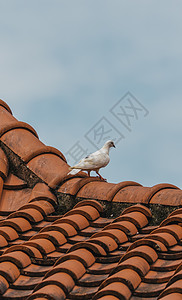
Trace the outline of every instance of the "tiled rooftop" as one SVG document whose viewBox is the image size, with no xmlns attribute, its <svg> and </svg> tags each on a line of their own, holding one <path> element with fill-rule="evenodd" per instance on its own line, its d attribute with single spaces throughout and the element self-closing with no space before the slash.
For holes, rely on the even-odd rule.
<svg viewBox="0 0 182 300">
<path fill-rule="evenodd" d="M 69 167 L 64 156 L 59 150 L 45 145 L 40 141 L 36 132 L 30 125 L 19 121 L 13 116 L 11 110 L 5 102 L 0 99 L 0 299 L 37 299 L 41 300 L 82 299 L 106 300 L 129 299 L 135 300 L 144 299 L 152 300 L 156 299 L 169 300 L 182 299 L 182 190 L 174 185 L 164 183 L 149 187 L 144 187 L 138 183 L 130 181 L 121 182 L 117 184 L 104 182 L 95 177 L 89 177 L 82 171 L 75 176 L 67 176 Z"/>
</svg>

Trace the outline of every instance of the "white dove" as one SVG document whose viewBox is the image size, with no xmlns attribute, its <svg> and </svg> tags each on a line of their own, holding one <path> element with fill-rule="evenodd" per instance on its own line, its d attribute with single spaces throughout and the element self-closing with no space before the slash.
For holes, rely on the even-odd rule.
<svg viewBox="0 0 182 300">
<path fill-rule="evenodd" d="M 84 170 L 82 171 L 87 171 L 89 176 L 91 171 L 94 171 L 99 175 L 100 179 L 107 181 L 99 174 L 99 169 L 104 167 L 107 166 L 110 160 L 109 155 L 109 151 L 111 147 L 115 147 L 114 143 L 112 140 L 108 140 L 101 149 L 89 155 L 82 159 L 81 159 L 79 163 L 69 168 L 72 170 L 67 174 L 70 175 L 74 175 L 78 173 L 79 171 Z"/>
</svg>

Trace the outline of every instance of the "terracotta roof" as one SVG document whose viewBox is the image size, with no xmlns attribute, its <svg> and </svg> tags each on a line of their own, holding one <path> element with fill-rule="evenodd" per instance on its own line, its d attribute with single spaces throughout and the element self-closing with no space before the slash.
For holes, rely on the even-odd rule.
<svg viewBox="0 0 182 300">
<path fill-rule="evenodd" d="M 144 187 L 139 183 L 127 181 L 116 184 L 104 182 L 95 177 L 88 177 L 83 171 L 74 176 L 67 176 L 69 167 L 64 156 L 59 150 L 45 145 L 40 141 L 36 132 L 31 126 L 16 119 L 7 104 L 1 100 L 0 105 L 0 295 L 0 299 L 48 299 L 52 300 L 69 299 L 100 299 L 105 300 L 128 299 L 162 299 L 167 300 L 182 299 L 182 190 L 172 184 L 159 184 L 152 187 Z"/>
</svg>

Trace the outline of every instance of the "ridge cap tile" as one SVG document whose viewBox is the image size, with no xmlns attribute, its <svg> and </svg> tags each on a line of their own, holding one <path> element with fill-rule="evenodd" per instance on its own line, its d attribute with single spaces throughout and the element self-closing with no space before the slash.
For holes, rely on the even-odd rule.
<svg viewBox="0 0 182 300">
<path fill-rule="evenodd" d="M 119 183 L 118 183 L 112 187 L 108 193 L 107 194 L 107 201 L 109 201 L 109 202 L 113 200 L 115 196 L 119 191 L 125 187 L 130 186 L 142 186 L 142 185 L 136 182 L 132 181 L 124 181 Z"/>
<path fill-rule="evenodd" d="M 10 108 L 6 102 L 1 99 L 0 100 L 0 106 L 1 106 L 5 109 L 6 109 L 8 113 L 12 115 L 12 112 Z"/>
</svg>

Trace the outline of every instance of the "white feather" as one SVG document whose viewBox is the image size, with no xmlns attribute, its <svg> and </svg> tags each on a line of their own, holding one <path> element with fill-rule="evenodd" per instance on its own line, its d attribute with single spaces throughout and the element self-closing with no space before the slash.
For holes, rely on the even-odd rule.
<svg viewBox="0 0 182 300">
<path fill-rule="evenodd" d="M 70 175 L 74 175 L 78 173 L 78 172 L 82 170 L 80 169 L 73 169 L 67 174 Z"/>
<path fill-rule="evenodd" d="M 109 140 L 109 141 L 106 142 L 103 147 L 99 150 L 80 160 L 80 162 L 72 167 L 71 168 L 72 170 L 67 174 L 70 175 L 74 175 L 78 173 L 78 172 L 82 170 L 90 172 L 91 171 L 96 171 L 97 173 L 98 174 L 99 169 L 104 167 L 108 164 L 110 160 L 109 155 L 109 151 L 111 147 L 115 147 L 114 142 Z M 100 174 L 99 175 L 102 178 Z"/>
</svg>

